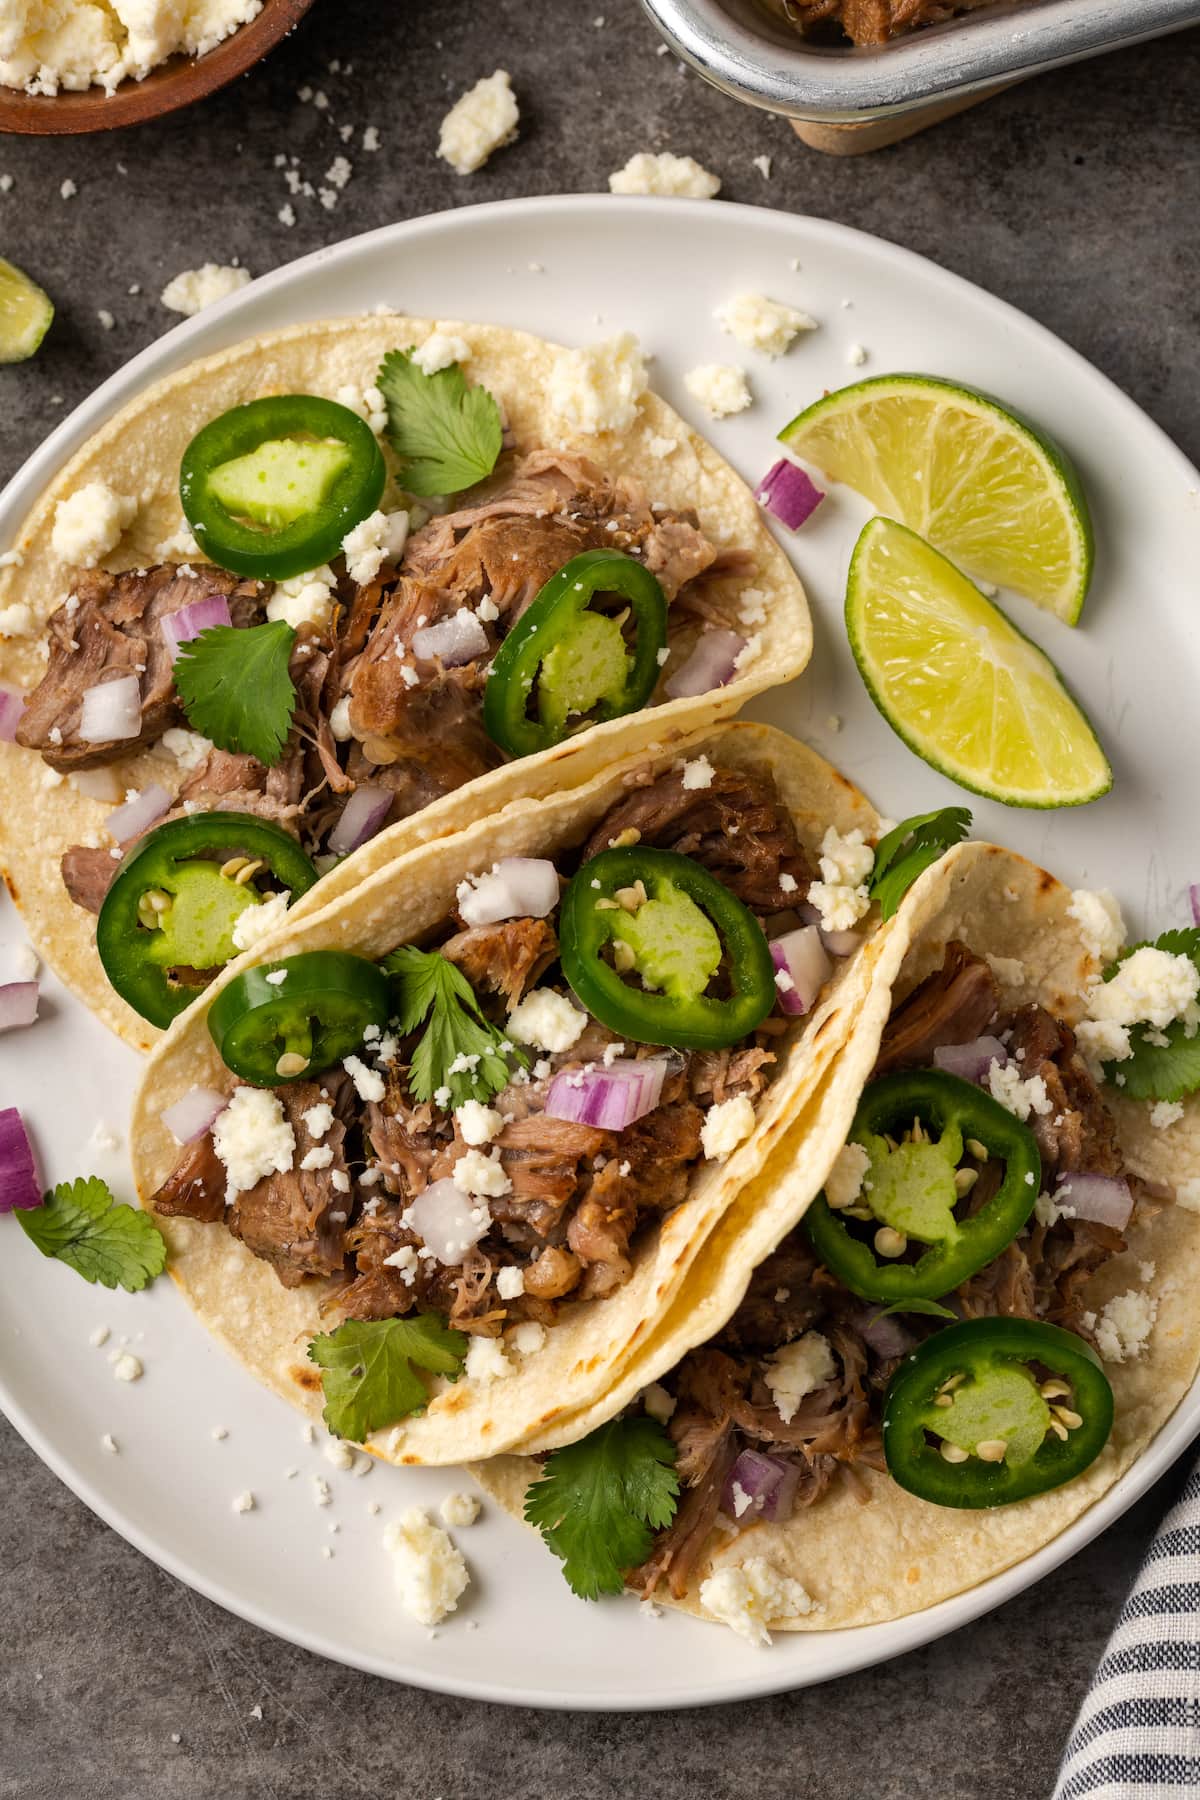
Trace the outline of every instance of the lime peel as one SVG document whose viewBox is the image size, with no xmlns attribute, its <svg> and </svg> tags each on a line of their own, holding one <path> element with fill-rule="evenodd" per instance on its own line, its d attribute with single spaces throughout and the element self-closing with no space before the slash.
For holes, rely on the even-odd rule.
<svg viewBox="0 0 1200 1800">
<path fill-rule="evenodd" d="M 54 316 L 54 307 L 48 295 L 20 269 L 0 258 L 0 364 L 21 362 L 33 356 L 39 347 Z"/>
</svg>

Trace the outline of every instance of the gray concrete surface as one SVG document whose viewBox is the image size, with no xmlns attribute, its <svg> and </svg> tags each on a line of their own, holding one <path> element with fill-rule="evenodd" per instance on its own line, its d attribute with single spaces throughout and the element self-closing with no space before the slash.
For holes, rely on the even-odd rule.
<svg viewBox="0 0 1200 1800">
<path fill-rule="evenodd" d="M 1200 241 L 1199 34 L 1185 35 L 1040 79 L 905 145 L 863 160 L 834 162 L 802 149 L 784 123 L 749 114 L 653 54 L 655 38 L 633 0 L 594 0 L 582 10 L 557 0 L 431 0 L 423 7 L 367 0 L 322 0 L 268 63 L 205 106 L 154 126 L 88 140 L 0 141 L 0 167 L 15 183 L 0 199 L 0 251 L 38 275 L 59 302 L 56 327 L 35 364 L 0 371 L 0 477 L 7 479 L 58 416 L 171 322 L 156 296 L 179 268 L 237 256 L 256 273 L 369 226 L 475 200 L 596 187 L 637 148 L 694 153 L 722 175 L 727 197 L 840 219 L 908 245 L 1011 300 L 1059 333 L 1137 399 L 1194 458 L 1200 458 Z M 1171 1477 L 1084 1554 L 996 1615 L 900 1662 L 804 1694 L 702 1713 L 607 1719 L 505 1711 L 388 1687 L 278 1642 L 187 1592 L 105 1528 L 0 1424 L 0 1797 L 4 1800 L 325 1800 L 401 1793 L 413 1800 L 570 1800 L 658 1791 L 665 1798 L 810 1794 L 816 1800 L 1009 1800 L 1048 1794 L 1061 1745 L 1144 1544 L 1177 1484 Z M 521 140 L 471 181 L 459 181 L 433 154 L 447 96 L 500 64 L 512 71 L 524 114 Z M 341 148 L 328 119 L 296 98 L 304 83 L 325 90 L 336 122 L 379 126 L 384 147 L 374 158 L 351 150 L 356 170 L 335 211 L 301 200 L 292 230 L 276 218 L 287 196 L 273 156 L 297 153 L 309 169 Z M 769 183 L 751 164 L 764 151 L 775 159 Z"/>
</svg>

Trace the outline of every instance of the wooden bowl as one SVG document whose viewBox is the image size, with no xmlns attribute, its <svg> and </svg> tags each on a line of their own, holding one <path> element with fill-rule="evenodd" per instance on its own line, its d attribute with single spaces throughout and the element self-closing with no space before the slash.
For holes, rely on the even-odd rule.
<svg viewBox="0 0 1200 1800">
<path fill-rule="evenodd" d="M 260 13 L 203 56 L 174 56 L 140 81 L 127 78 L 110 97 L 101 88 L 34 96 L 12 88 L 0 87 L 0 132 L 34 135 L 90 133 L 135 124 L 171 113 L 211 94 L 248 70 L 289 32 L 313 4 L 313 0 L 266 0 Z"/>
</svg>

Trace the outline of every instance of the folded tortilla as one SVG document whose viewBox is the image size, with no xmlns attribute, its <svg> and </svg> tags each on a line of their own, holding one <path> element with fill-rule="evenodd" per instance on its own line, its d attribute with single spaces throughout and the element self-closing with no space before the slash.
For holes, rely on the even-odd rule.
<svg viewBox="0 0 1200 1800">
<path fill-rule="evenodd" d="M 785 1524 L 758 1523 L 732 1541 L 714 1532 L 682 1602 L 660 1588 L 655 1600 L 708 1619 L 697 1599 L 701 1582 L 720 1567 L 761 1556 L 804 1586 L 818 1609 L 804 1616 L 773 1621 L 773 1628 L 812 1631 L 876 1623 L 918 1612 L 999 1574 L 1050 1542 L 1105 1495 L 1166 1423 L 1191 1385 L 1200 1362 L 1200 1314 L 1192 1291 L 1200 1255 L 1200 1213 L 1171 1205 L 1129 1234 L 1129 1249 L 1099 1270 L 1086 1290 L 1092 1311 L 1129 1289 L 1147 1292 L 1158 1309 L 1148 1346 L 1137 1360 L 1105 1364 L 1116 1402 L 1114 1433 L 1098 1459 L 1075 1481 L 1036 1498 L 990 1511 L 960 1511 L 927 1504 L 868 1467 L 855 1467 L 867 1504 L 843 1481 Z M 871 947 L 877 954 L 859 970 L 872 985 L 839 1052 L 769 1160 L 733 1199 L 692 1265 L 686 1290 L 605 1396 L 525 1440 L 528 1453 L 575 1441 L 606 1421 L 727 1323 L 742 1300 L 752 1271 L 799 1221 L 845 1142 L 893 1005 L 940 965 L 950 939 L 990 958 L 1007 1004 L 1038 1002 L 1068 1023 L 1080 1018 L 1083 990 L 1100 968 L 1070 910 L 1071 890 L 1021 857 L 991 845 L 970 842 L 925 873 Z M 1116 1121 L 1124 1157 L 1132 1173 L 1174 1187 L 1200 1174 L 1200 1094 L 1186 1100 L 1183 1119 L 1164 1129 L 1150 1127 L 1148 1106 L 1124 1100 L 1110 1087 L 1104 1097 Z M 472 1471 L 482 1487 L 517 1517 L 540 1465 L 527 1454 L 479 1463 Z M 802 1205 L 788 1176 L 800 1164 L 809 1172 Z"/>
<path fill-rule="evenodd" d="M 747 659 L 728 685 L 696 697 L 672 700 L 581 732 L 550 750 L 503 765 L 386 829 L 322 879 L 293 909 L 293 917 L 314 913 L 405 852 L 496 812 L 514 799 L 537 798 L 588 781 L 613 760 L 669 731 L 686 730 L 735 713 L 753 694 L 798 675 L 812 654 L 811 621 L 802 585 L 766 527 L 751 491 L 710 445 L 652 392 L 641 397 L 633 425 L 621 433 L 582 434 L 563 421 L 551 406 L 551 376 L 560 348 L 527 334 L 499 326 L 440 322 L 437 327 L 469 343 L 465 374 L 497 397 L 518 447 L 577 450 L 612 475 L 626 476 L 669 510 L 693 509 L 714 544 L 749 550 L 756 567 L 744 580 L 763 596 L 763 617 L 749 641 Z M 41 628 L 70 591 L 72 571 L 54 552 L 51 541 L 56 504 L 95 479 L 139 500 L 136 518 L 105 566 L 115 570 L 161 561 L 157 548 L 184 526 L 178 493 L 180 459 L 195 432 L 226 409 L 269 394 L 303 392 L 334 398 L 342 387 L 371 385 L 386 351 L 420 344 L 436 329 L 433 321 L 390 314 L 301 325 L 245 341 L 163 378 L 109 420 L 52 480 L 11 545 L 21 563 L 0 569 L 0 610 L 19 601 L 30 607 L 40 627 L 37 638 L 0 638 L 0 680 L 29 691 L 44 673 Z M 0 864 L 38 952 L 93 1011 L 135 1048 L 148 1049 L 160 1034 L 111 990 L 96 956 L 93 917 L 71 901 L 58 872 L 63 851 L 102 831 L 110 806 L 85 797 L 68 781 L 55 781 L 38 753 L 0 742 Z M 143 752 L 116 766 L 123 789 L 159 782 L 174 790 L 180 774 L 172 758 Z M 384 504 L 401 504 L 395 460 L 385 445 L 391 480 Z"/>
<path fill-rule="evenodd" d="M 688 1199 L 633 1242 L 633 1277 L 607 1298 L 567 1306 L 540 1350 L 516 1360 L 513 1376 L 485 1382 L 464 1377 L 436 1392 L 426 1412 L 374 1436 L 368 1448 L 396 1463 L 451 1464 L 506 1450 L 605 1400 L 621 1373 L 648 1345 L 686 1287 L 701 1248 L 743 1188 L 755 1178 L 824 1081 L 871 983 L 866 977 L 886 929 L 840 963 L 816 1007 L 779 1040 L 780 1063 L 758 1103 L 756 1130 L 723 1162 L 704 1163 L 694 1173 Z M 255 960 L 264 961 L 330 946 L 375 958 L 428 933 L 450 914 L 461 879 L 505 856 L 550 856 L 581 843 L 625 791 L 632 771 L 669 768 L 683 754 L 770 775 L 804 845 L 814 850 L 829 826 L 877 835 L 879 819 L 863 795 L 812 751 L 780 731 L 743 723 L 728 723 L 672 737 L 622 760 L 580 787 L 512 805 L 504 814 L 401 856 L 322 912 L 290 924 Z M 272 1269 L 219 1225 L 165 1217 L 156 1221 L 169 1245 L 171 1271 L 209 1328 L 266 1384 L 318 1418 L 322 1406 L 318 1372 L 306 1355 L 309 1337 L 324 1329 L 318 1307 L 334 1283 L 311 1279 L 295 1290 L 283 1289 Z M 227 972 L 171 1027 L 148 1061 L 131 1120 L 131 1145 L 139 1195 L 147 1203 L 179 1160 L 180 1146 L 160 1120 L 163 1110 L 197 1084 L 227 1090 L 232 1082 L 207 1032 L 207 1007 L 233 976 Z M 808 1159 L 798 1156 L 778 1172 L 772 1206 L 788 1217 L 803 1210 L 812 1182 Z"/>
</svg>

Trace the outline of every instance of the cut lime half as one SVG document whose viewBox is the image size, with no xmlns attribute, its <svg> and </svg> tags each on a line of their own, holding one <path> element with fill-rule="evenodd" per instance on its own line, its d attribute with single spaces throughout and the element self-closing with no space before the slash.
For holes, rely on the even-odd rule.
<svg viewBox="0 0 1200 1800">
<path fill-rule="evenodd" d="M 1113 785 L 1110 765 L 1086 717 L 1069 695 L 1052 663 L 951 563 L 913 531 L 878 516 L 863 529 L 851 560 L 845 608 L 850 646 L 873 701 L 894 730 L 924 760 L 960 785 L 1007 805 L 1044 808 L 1080 805 L 1102 796 Z"/>
<path fill-rule="evenodd" d="M 1066 453 L 1042 432 L 991 397 L 938 378 L 900 373 L 859 382 L 829 394 L 797 416 L 778 436 L 799 457 L 867 497 L 878 510 L 915 530 L 978 579 L 1014 589 L 1071 625 L 1077 622 L 1091 578 L 1093 551 L 1091 520 L 1081 483 Z"/>
<path fill-rule="evenodd" d="M 37 351 L 54 316 L 54 307 L 48 295 L 22 271 L 0 258 L 0 363 L 15 363 L 28 359 Z"/>
</svg>

